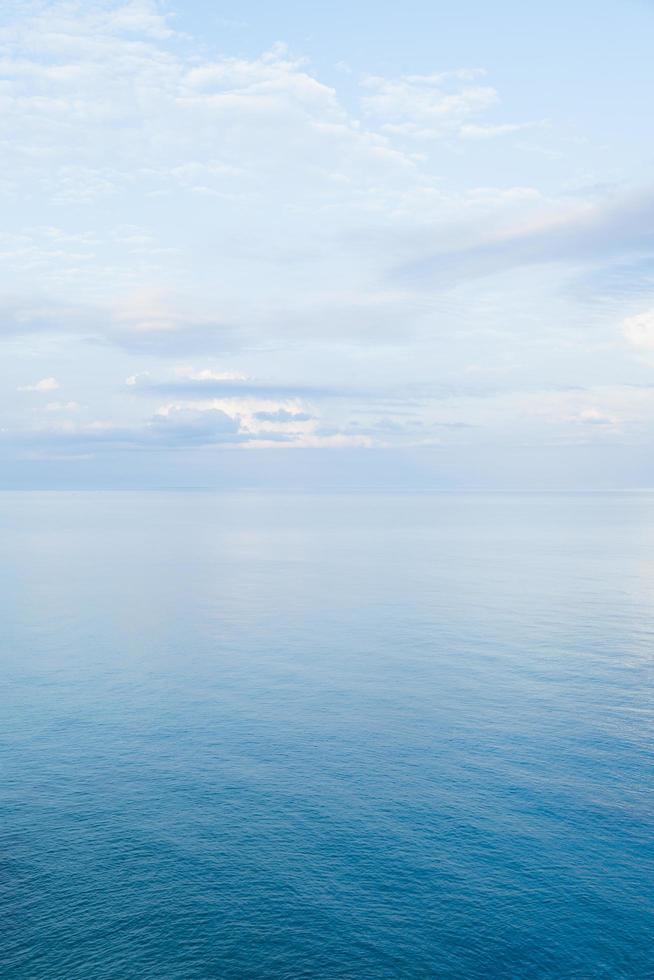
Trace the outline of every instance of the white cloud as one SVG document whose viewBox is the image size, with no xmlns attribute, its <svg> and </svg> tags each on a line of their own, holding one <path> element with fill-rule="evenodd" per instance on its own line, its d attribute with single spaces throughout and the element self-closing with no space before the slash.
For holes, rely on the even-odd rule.
<svg viewBox="0 0 654 980">
<path fill-rule="evenodd" d="M 252 438 L 263 437 L 267 434 L 283 433 L 295 439 L 313 434 L 320 423 L 314 411 L 309 411 L 306 402 L 298 398 L 275 399 L 267 397 L 256 397 L 230 396 L 231 397 L 187 400 L 183 399 L 161 405 L 155 413 L 157 417 L 173 416 L 180 411 L 209 412 L 219 412 L 239 422 L 241 432 Z"/>
<path fill-rule="evenodd" d="M 180 377 L 194 381 L 244 381 L 248 380 L 246 375 L 237 371 L 218 371 L 211 369 L 207 369 L 195 370 L 191 368 L 178 368 L 176 374 Z"/>
<path fill-rule="evenodd" d="M 59 383 L 55 377 L 46 377 L 32 384 L 28 384 L 17 388 L 18 391 L 32 392 L 48 392 L 56 390 L 60 387 Z"/>
<path fill-rule="evenodd" d="M 273 432 L 262 432 L 258 435 L 253 437 L 244 444 L 243 448 L 253 450 L 267 448 L 300 449 L 329 449 L 333 450 L 353 448 L 371 449 L 375 444 L 372 438 L 366 435 L 353 435 L 346 433 L 339 433 L 324 435 L 311 433 L 293 438 L 273 439 Z"/>
<path fill-rule="evenodd" d="M 486 85 L 470 84 L 470 73 L 464 73 L 404 76 L 394 80 L 373 75 L 364 80 L 363 85 L 367 93 L 363 99 L 363 106 L 367 114 L 380 120 L 383 130 L 391 134 L 421 138 L 434 138 L 459 129 L 465 119 L 489 109 L 499 101 L 498 93 L 493 87 Z M 452 89 L 452 80 L 457 85 Z"/>
<path fill-rule="evenodd" d="M 413 258 L 415 234 L 450 247 L 461 236 L 478 243 L 488 221 L 523 207 L 529 213 L 535 200 L 510 198 L 510 188 L 483 196 L 449 192 L 431 164 L 403 136 L 426 133 L 460 139 L 460 146 L 514 124 L 486 124 L 479 118 L 499 100 L 479 69 L 364 80 L 362 104 L 322 81 L 309 63 L 278 44 L 257 57 L 208 57 L 203 44 L 173 36 L 171 22 L 153 2 L 121 3 L 49 3 L 30 7 L 0 37 L 8 83 L 0 92 L 2 110 L 12 125 L 12 142 L 1 156 L 17 207 L 38 208 L 44 226 L 57 226 L 62 239 L 23 227 L 2 253 L 8 282 L 30 295 L 36 287 L 51 307 L 70 306 L 73 296 L 88 315 L 66 316 L 66 323 L 135 351 L 185 355 L 196 349 L 223 351 L 292 337 L 293 342 L 340 336 L 349 339 L 404 335 L 422 316 L 422 300 L 388 287 L 383 281 L 399 251 Z M 89 227 L 79 239 L 63 224 L 80 206 Z"/>
<path fill-rule="evenodd" d="M 116 31 L 146 35 L 159 40 L 166 40 L 173 36 L 175 32 L 170 28 L 170 17 L 161 13 L 156 4 L 150 0 L 131 0 L 127 3 L 108 13 L 106 22 L 108 27 Z"/>
<path fill-rule="evenodd" d="M 654 310 L 650 310 L 625 318 L 622 322 L 622 332 L 628 342 L 637 348 L 647 350 L 654 350 Z"/>
<path fill-rule="evenodd" d="M 525 123 L 483 124 L 467 123 L 460 127 L 459 134 L 463 139 L 479 140 L 491 138 L 510 134 L 532 128 L 537 124 L 531 123 Z"/>
<path fill-rule="evenodd" d="M 80 406 L 78 402 L 72 401 L 66 402 L 50 402 L 46 404 L 45 409 L 47 412 L 54 413 L 60 413 L 73 412 L 79 410 Z"/>
<path fill-rule="evenodd" d="M 127 386 L 133 387 L 138 386 L 140 382 L 147 381 L 150 377 L 150 373 L 146 371 L 134 374 L 127 377 L 125 382 Z"/>
<path fill-rule="evenodd" d="M 115 319 L 118 324 L 128 330 L 137 333 L 154 333 L 174 331 L 179 328 L 180 316 L 176 311 L 163 290 L 153 289 L 141 289 L 130 295 L 128 301 L 115 310 Z"/>
</svg>

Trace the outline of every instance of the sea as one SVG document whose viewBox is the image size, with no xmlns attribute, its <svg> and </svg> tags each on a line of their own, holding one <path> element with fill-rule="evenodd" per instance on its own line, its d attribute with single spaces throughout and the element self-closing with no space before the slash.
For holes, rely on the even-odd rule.
<svg viewBox="0 0 654 980">
<path fill-rule="evenodd" d="M 654 809 L 652 744 L 654 635 L 654 493 L 225 493 L 200 491 L 0 493 L 0 976 L 5 980 L 172 980 L 286 978 L 654 978 Z"/>
</svg>

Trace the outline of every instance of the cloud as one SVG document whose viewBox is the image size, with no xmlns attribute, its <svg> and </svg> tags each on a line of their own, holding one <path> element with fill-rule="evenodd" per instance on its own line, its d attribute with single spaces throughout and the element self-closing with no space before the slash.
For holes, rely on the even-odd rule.
<svg viewBox="0 0 654 980">
<path fill-rule="evenodd" d="M 34 383 L 18 387 L 17 390 L 27 392 L 49 392 L 59 389 L 60 385 L 56 378 L 52 377 L 46 377 Z"/>
<path fill-rule="evenodd" d="M 258 411 L 254 413 L 254 417 L 257 421 L 281 423 L 293 423 L 311 421 L 316 417 L 306 412 L 294 412 L 281 408 L 274 411 Z"/>
<path fill-rule="evenodd" d="M 226 442 L 231 443 L 240 442 L 247 438 L 240 431 L 240 424 L 238 418 L 234 418 L 222 411 L 215 409 L 196 411 L 184 408 L 174 408 L 164 414 L 156 414 L 151 420 L 145 432 L 146 438 L 169 447 L 179 445 L 213 445 Z"/>
<path fill-rule="evenodd" d="M 382 129 L 390 134 L 425 139 L 440 137 L 445 133 L 457 130 L 466 118 L 487 110 L 498 102 L 498 93 L 492 86 L 473 84 L 474 77 L 483 72 L 465 71 L 460 72 L 425 75 L 406 75 L 394 80 L 372 75 L 364 79 L 363 86 L 366 93 L 362 100 L 363 108 L 368 115 L 382 120 Z"/>
<path fill-rule="evenodd" d="M 556 123 L 530 122 L 527 95 L 477 68 L 448 72 L 407 70 L 399 76 L 366 75 L 365 50 L 349 73 L 320 68 L 282 44 L 246 54 L 224 49 L 230 37 L 211 35 L 215 19 L 199 14 L 202 37 L 183 36 L 170 5 L 147 0 L 39 0 L 27 3 L 10 2 L 0 24 L 0 108 L 10 136 L 0 154 L 3 225 L 0 240 L 0 329 L 9 368 L 2 422 L 18 453 L 105 454 L 288 448 L 463 445 L 484 447 L 538 441 L 599 440 L 646 429 L 651 398 L 626 386 L 647 383 L 647 361 L 631 352 L 652 350 L 650 267 L 654 246 L 654 191 L 630 188 L 629 168 L 607 158 L 580 127 L 571 140 Z M 76 402 L 11 396 L 12 390 L 52 392 L 44 373 L 72 363 Z M 529 127 L 541 127 L 554 155 L 536 157 L 519 137 Z M 626 162 L 630 149 L 615 133 L 615 150 Z M 231 369 L 235 351 L 244 370 Z"/>
<path fill-rule="evenodd" d="M 491 233 L 485 241 L 456 248 L 444 247 L 398 268 L 397 275 L 400 280 L 413 279 L 436 286 L 462 279 L 485 276 L 519 266 L 576 261 L 590 261 L 610 256 L 654 250 L 654 189 L 646 188 L 640 191 L 621 195 L 599 202 L 560 202 L 552 214 L 512 223 Z"/>
<path fill-rule="evenodd" d="M 46 412 L 53 413 L 62 413 L 78 411 L 80 407 L 79 403 L 72 401 L 66 402 L 48 402 L 45 407 Z"/>
<path fill-rule="evenodd" d="M 163 14 L 155 3 L 150 0 L 129 0 L 131 1 L 107 13 L 105 22 L 108 28 L 121 33 L 132 33 L 148 36 L 158 40 L 166 40 L 174 36 L 175 32 L 170 26 L 170 15 Z"/>
<path fill-rule="evenodd" d="M 0 245 L 6 277 L 0 288 L 22 295 L 22 326 L 11 319 L 4 329 L 77 332 L 136 354 L 174 356 L 195 351 L 226 352 L 263 343 L 322 342 L 338 333 L 352 340 L 399 335 L 419 315 L 409 295 L 399 298 L 382 286 L 399 237 L 426 219 L 459 209 L 459 198 L 445 193 L 440 176 L 413 147 L 406 149 L 402 127 L 421 127 L 470 140 L 473 132 L 518 124 L 485 122 L 481 117 L 499 98 L 478 69 L 364 80 L 361 103 L 323 81 L 307 61 L 277 44 L 255 57 L 208 57 L 202 42 L 175 35 L 174 22 L 156 3 L 134 0 L 123 4 L 51 2 L 23 7 L 0 35 L 0 52 L 7 82 L 2 91 L 2 111 L 13 131 L 1 164 L 18 212 L 42 215 L 34 228 L 20 220 L 15 236 Z M 375 243 L 362 253 L 362 239 Z M 33 295 L 44 298 L 34 310 Z"/>
<path fill-rule="evenodd" d="M 290 448 L 320 448 L 368 447 L 374 443 L 370 436 L 343 432 L 321 432 L 312 427 L 289 432 L 287 424 L 291 419 L 276 420 L 276 425 L 266 424 L 265 419 L 260 426 L 250 427 L 254 416 L 245 416 L 213 407 L 194 407 L 175 405 L 163 408 L 143 423 L 124 426 L 101 420 L 79 424 L 68 420 L 41 428 L 18 431 L 2 430 L 0 442 L 5 448 L 13 448 L 17 454 L 38 458 L 72 458 L 80 455 L 92 456 L 110 451 L 126 452 L 137 451 L 160 452 L 181 450 L 197 451 L 215 448 L 246 448 L 259 449 L 283 446 Z M 296 423 L 309 421 L 295 417 Z"/>
<path fill-rule="evenodd" d="M 459 134 L 463 139 L 478 140 L 482 140 L 511 134 L 533 128 L 539 124 L 531 122 L 526 123 L 481 124 L 470 123 L 466 124 L 462 124 L 459 130 Z"/>
<path fill-rule="evenodd" d="M 374 440 L 367 435 L 346 433 L 332 433 L 328 434 L 312 433 L 307 433 L 290 442 L 287 448 L 304 449 L 316 449 L 321 448 L 342 450 L 350 448 L 371 449 L 375 444 Z M 259 445 L 264 445 L 263 440 Z"/>
<path fill-rule="evenodd" d="M 203 369 L 199 370 L 189 369 L 180 369 L 179 373 L 181 377 L 189 381 L 210 382 L 221 382 L 225 381 L 229 382 L 248 381 L 247 376 L 240 372 L 232 371 L 216 371 L 212 369 Z"/>
<path fill-rule="evenodd" d="M 200 377 L 191 377 L 159 382 L 154 381 L 147 375 L 131 376 L 126 383 L 135 391 L 144 395 L 152 395 L 200 401 L 215 398 L 255 397 L 260 398 L 311 398 L 320 399 L 327 398 L 336 399 L 368 394 L 373 392 L 346 386 L 338 386 L 283 383 L 278 383 L 251 378 L 229 377 L 215 377 L 211 371 L 206 373 L 210 376 Z"/>
<path fill-rule="evenodd" d="M 165 414 L 156 414 L 144 423 L 121 425 L 102 420 L 79 424 L 68 421 L 42 428 L 12 432 L 5 430 L 2 442 L 13 444 L 19 451 L 44 452 L 48 454 L 95 453 L 111 450 L 129 451 L 133 450 L 156 451 L 180 449 L 199 449 L 204 447 L 241 444 L 249 439 L 249 434 L 240 432 L 240 421 L 219 410 L 199 411 L 180 408 L 171 410 Z"/>
<path fill-rule="evenodd" d="M 642 313 L 625 318 L 622 322 L 622 332 L 628 342 L 638 349 L 649 350 L 654 350 L 654 310 L 649 310 Z"/>
<path fill-rule="evenodd" d="M 583 409 L 573 420 L 585 425 L 602 426 L 614 426 L 618 424 L 620 420 L 616 417 L 605 413 L 595 407 Z"/>
</svg>

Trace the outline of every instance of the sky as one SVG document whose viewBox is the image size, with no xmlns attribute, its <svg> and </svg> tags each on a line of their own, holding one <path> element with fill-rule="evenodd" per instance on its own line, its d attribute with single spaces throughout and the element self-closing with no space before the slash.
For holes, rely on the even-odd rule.
<svg viewBox="0 0 654 980">
<path fill-rule="evenodd" d="M 0 488 L 228 487 L 342 489 L 610 489 L 654 487 L 654 141 L 652 133 L 654 3 L 647 0 L 554 0 L 546 5 L 504 0 L 314 0 L 54 1 L 5 0 L 0 11 L 0 342 Z"/>
</svg>

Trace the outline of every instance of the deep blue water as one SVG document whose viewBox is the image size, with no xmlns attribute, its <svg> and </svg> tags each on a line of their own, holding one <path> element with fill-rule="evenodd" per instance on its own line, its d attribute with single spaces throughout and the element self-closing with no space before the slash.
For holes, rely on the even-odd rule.
<svg viewBox="0 0 654 980">
<path fill-rule="evenodd" d="M 0 493 L 0 617 L 3 695 L 0 725 L 1 977 L 37 980 L 152 978 L 636 978 L 653 977 L 652 667 L 654 651 L 654 494 L 243 495 L 119 493 Z"/>
</svg>

